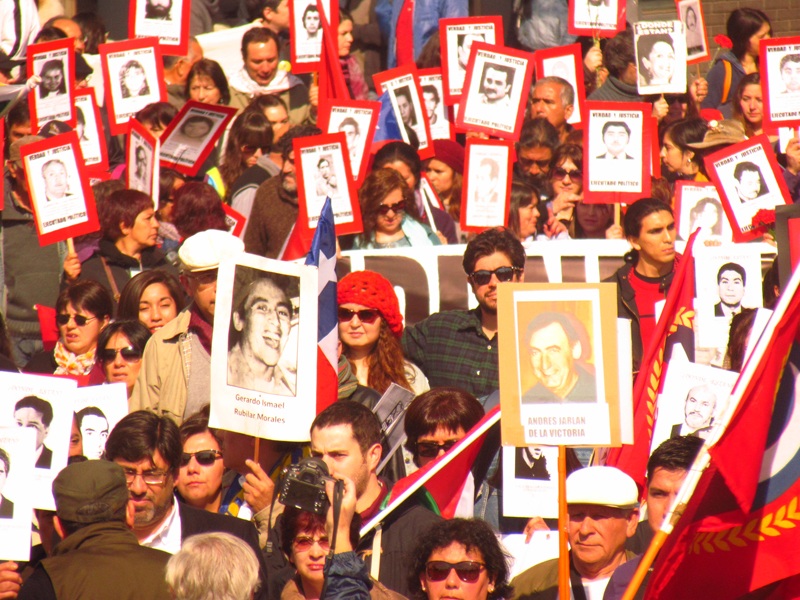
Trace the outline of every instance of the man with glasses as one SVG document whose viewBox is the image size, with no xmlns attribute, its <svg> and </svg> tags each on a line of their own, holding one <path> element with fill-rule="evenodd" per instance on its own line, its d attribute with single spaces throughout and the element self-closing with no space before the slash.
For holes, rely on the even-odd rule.
<svg viewBox="0 0 800 600">
<path fill-rule="evenodd" d="M 474 310 L 454 310 L 437 313 L 405 329 L 401 341 L 407 358 L 419 366 L 428 378 L 431 388 L 443 386 L 460 388 L 480 398 L 499 388 L 497 342 L 497 289 L 500 282 L 522 282 L 525 263 L 525 252 L 521 242 L 507 229 L 489 229 L 479 234 L 467 245 L 462 264 L 478 304 Z"/>
<path fill-rule="evenodd" d="M 519 140 L 515 145 L 517 160 L 514 166 L 514 176 L 533 185 L 538 189 L 542 190 L 549 189 L 549 184 L 547 180 L 554 151 L 561 144 L 557 129 L 544 117 L 537 117 L 523 121 Z"/>
<path fill-rule="evenodd" d="M 19 427 L 33 428 L 36 433 L 35 468 L 50 469 L 52 460 L 52 450 L 43 444 L 47 437 L 53 417 L 52 405 L 47 401 L 36 396 L 27 396 L 16 402 L 14 410 L 14 420 Z"/>
<path fill-rule="evenodd" d="M 142 360 L 142 366 L 129 402 L 131 410 L 144 409 L 168 416 L 179 423 L 210 402 L 210 358 L 217 285 L 217 269 L 222 260 L 238 255 L 244 249 L 242 241 L 226 232 L 215 230 L 207 230 L 189 237 L 180 248 L 179 255 L 182 266 L 181 280 L 192 301 L 175 319 L 156 332 L 147 343 Z"/>
<path fill-rule="evenodd" d="M 227 532 L 245 541 L 255 552 L 260 564 L 261 591 L 256 598 L 266 598 L 266 567 L 259 547 L 257 533 L 252 523 L 198 509 L 176 501 L 174 490 L 182 460 L 183 450 L 178 426 L 169 418 L 146 411 L 136 411 L 125 416 L 114 428 L 108 438 L 106 446 L 106 457 L 123 468 L 129 496 L 128 504 L 133 510 L 133 532 L 141 545 L 174 554 L 179 550 L 183 541 L 191 535 L 215 531 Z"/>
</svg>

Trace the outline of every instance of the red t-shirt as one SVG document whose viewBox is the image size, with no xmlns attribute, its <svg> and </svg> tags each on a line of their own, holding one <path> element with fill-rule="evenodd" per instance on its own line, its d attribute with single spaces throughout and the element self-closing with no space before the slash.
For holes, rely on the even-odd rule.
<svg viewBox="0 0 800 600">
<path fill-rule="evenodd" d="M 635 293 L 635 301 L 639 316 L 640 331 L 643 351 L 647 351 L 648 345 L 654 331 L 656 323 L 655 312 L 655 303 L 665 299 L 665 290 L 662 277 L 654 278 L 644 276 L 638 273 L 633 268 L 629 281 Z"/>
</svg>

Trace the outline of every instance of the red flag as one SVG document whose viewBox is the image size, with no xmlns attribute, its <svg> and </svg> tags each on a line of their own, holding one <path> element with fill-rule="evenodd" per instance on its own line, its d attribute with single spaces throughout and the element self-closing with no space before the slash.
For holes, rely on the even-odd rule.
<svg viewBox="0 0 800 600">
<path fill-rule="evenodd" d="M 49 351 L 54 349 L 59 337 L 59 332 L 56 323 L 56 312 L 55 308 L 47 307 L 36 303 L 35 307 L 40 326 L 42 342 L 45 351 Z"/>
<path fill-rule="evenodd" d="M 800 539 L 800 446 L 800 395 L 800 295 L 797 291 L 800 275 L 796 272 L 734 389 L 730 401 L 736 409 L 724 433 L 709 451 L 711 459 L 680 519 L 658 557 L 646 598 L 733 598 L 800 574 L 800 555 L 796 552 Z M 770 595 L 783 598 L 798 597 L 793 595 Z"/>
<path fill-rule="evenodd" d="M 470 471 L 492 426 L 500 421 L 500 406 L 498 405 L 488 412 L 479 423 L 472 428 L 466 437 L 461 440 L 446 454 L 412 474 L 399 480 L 393 485 L 386 508 L 361 529 L 362 536 L 390 514 L 393 510 L 419 489 L 424 487 L 430 500 L 435 504 L 434 508 L 445 518 L 453 517 Z"/>
<path fill-rule="evenodd" d="M 319 99 L 351 99 L 339 59 L 338 46 L 338 32 L 332 29 L 320 3 L 319 13 L 323 32 L 323 41 L 319 74 Z"/>
<path fill-rule="evenodd" d="M 295 223 L 278 256 L 278 260 L 291 261 L 301 259 L 306 257 L 311 248 L 313 237 L 313 231 L 303 227 Z"/>
<path fill-rule="evenodd" d="M 610 449 L 605 464 L 621 469 L 635 480 L 640 490 L 644 489 L 645 474 L 651 446 L 655 415 L 656 400 L 663 381 L 671 349 L 676 343 L 692 348 L 694 313 L 693 307 L 694 289 L 694 260 L 691 253 L 696 233 L 687 242 L 684 256 L 677 261 L 677 267 L 662 312 L 642 361 L 640 370 L 635 380 L 633 392 L 634 404 L 634 444 Z"/>
</svg>

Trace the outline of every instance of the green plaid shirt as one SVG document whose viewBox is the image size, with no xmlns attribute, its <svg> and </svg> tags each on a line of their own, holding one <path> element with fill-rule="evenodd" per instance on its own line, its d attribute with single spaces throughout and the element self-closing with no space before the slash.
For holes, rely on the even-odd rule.
<svg viewBox="0 0 800 600">
<path fill-rule="evenodd" d="M 428 378 L 431 388 L 443 386 L 458 387 L 478 397 L 485 396 L 499 388 L 497 333 L 490 341 L 481 329 L 480 308 L 469 311 L 454 310 L 436 313 L 416 324 L 405 329 L 401 341 L 407 358 L 419 366 Z"/>
</svg>

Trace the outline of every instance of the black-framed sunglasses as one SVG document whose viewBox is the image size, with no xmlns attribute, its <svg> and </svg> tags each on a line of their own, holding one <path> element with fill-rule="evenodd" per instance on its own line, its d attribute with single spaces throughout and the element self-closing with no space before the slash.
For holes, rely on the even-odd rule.
<svg viewBox="0 0 800 600">
<path fill-rule="evenodd" d="M 142 357 L 142 352 L 131 346 L 122 348 L 115 349 L 113 348 L 107 348 L 100 350 L 99 357 L 102 362 L 113 362 L 119 353 L 126 362 L 138 362 Z"/>
<path fill-rule="evenodd" d="M 436 457 L 440 450 L 449 451 L 459 440 L 448 440 L 443 442 L 417 442 L 416 447 L 418 456 L 428 458 Z"/>
<path fill-rule="evenodd" d="M 342 307 L 338 307 L 338 320 L 343 323 L 349 323 L 355 315 L 363 323 L 371 324 L 375 322 L 380 315 L 379 311 L 372 309 L 368 309 L 354 310 Z"/>
<path fill-rule="evenodd" d="M 552 178 L 557 179 L 562 179 L 566 176 L 569 177 L 571 181 L 581 181 L 583 177 L 583 172 L 579 169 L 574 169 L 569 171 L 561 167 L 556 167 L 551 170 L 551 174 Z"/>
<path fill-rule="evenodd" d="M 386 205 L 382 204 L 377 209 L 378 213 L 385 216 L 391 211 L 395 212 L 396 215 L 405 211 L 405 202 L 401 202 L 390 205 Z"/>
<path fill-rule="evenodd" d="M 508 282 L 512 281 L 515 275 L 521 272 L 520 268 L 508 266 L 504 266 L 493 270 L 478 270 L 471 273 L 469 277 L 475 284 L 480 286 L 489 284 L 493 275 L 495 275 L 499 282 Z"/>
<path fill-rule="evenodd" d="M 269 154 L 271 150 L 270 146 L 243 145 L 241 145 L 240 149 L 243 154 L 253 154 L 260 149 L 263 155 Z"/>
<path fill-rule="evenodd" d="M 426 576 L 429 581 L 436 582 L 446 580 L 452 569 L 456 570 L 457 575 L 462 582 L 469 583 L 475 583 L 478 579 L 481 573 L 485 568 L 485 564 L 474 561 L 465 561 L 457 563 L 452 563 L 444 561 L 429 561 L 426 566 Z"/>
<path fill-rule="evenodd" d="M 180 466 L 184 467 L 188 465 L 192 457 L 202 466 L 209 466 L 214 465 L 215 461 L 223 457 L 222 453 L 218 450 L 202 450 L 196 452 L 188 453 L 184 452 L 181 457 Z"/>
<path fill-rule="evenodd" d="M 74 319 L 75 324 L 79 327 L 83 327 L 89 322 L 98 318 L 96 317 L 87 317 L 83 315 L 75 314 L 76 315 L 64 314 L 57 314 L 56 321 L 59 326 L 63 326 L 69 323 L 70 319 Z"/>
</svg>

